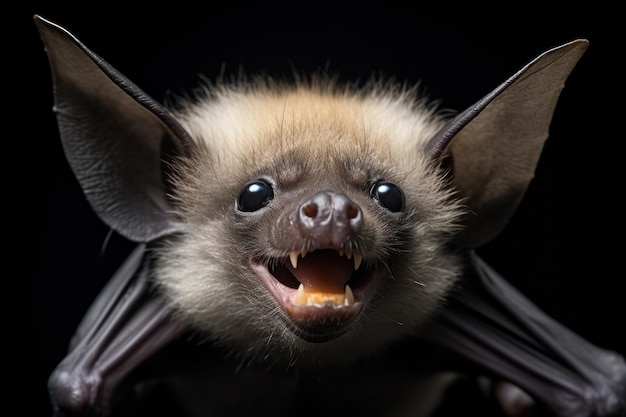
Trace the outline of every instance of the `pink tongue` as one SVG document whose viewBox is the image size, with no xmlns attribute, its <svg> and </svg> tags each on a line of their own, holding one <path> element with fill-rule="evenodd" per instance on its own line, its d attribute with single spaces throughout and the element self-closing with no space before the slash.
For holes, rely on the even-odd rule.
<svg viewBox="0 0 626 417">
<path fill-rule="evenodd" d="M 341 256 L 334 250 L 318 250 L 308 254 L 303 258 L 298 258 L 298 266 L 295 270 L 289 262 L 287 265 L 288 269 L 297 279 L 303 285 L 306 292 L 319 292 L 343 294 L 345 285 L 354 271 L 353 261 Z"/>
</svg>

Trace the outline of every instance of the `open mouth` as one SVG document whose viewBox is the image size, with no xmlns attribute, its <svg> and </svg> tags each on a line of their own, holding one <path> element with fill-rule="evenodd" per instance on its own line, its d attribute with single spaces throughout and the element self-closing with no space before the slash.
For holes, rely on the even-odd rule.
<svg viewBox="0 0 626 417">
<path fill-rule="evenodd" d="M 319 249 L 312 251 L 290 251 L 288 257 L 272 260 L 269 265 L 254 258 L 250 262 L 253 269 L 288 315 L 291 321 L 305 334 L 312 337 L 300 336 L 317 341 L 332 339 L 344 333 L 347 329 L 347 324 L 359 313 L 371 286 L 373 272 L 363 260 L 361 253 L 355 251 L 328 249 Z"/>
</svg>

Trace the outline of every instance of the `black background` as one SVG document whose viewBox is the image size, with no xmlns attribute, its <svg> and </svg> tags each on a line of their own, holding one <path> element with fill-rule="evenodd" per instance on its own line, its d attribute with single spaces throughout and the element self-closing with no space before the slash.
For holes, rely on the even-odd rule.
<svg viewBox="0 0 626 417">
<path fill-rule="evenodd" d="M 361 6 L 352 13 L 333 11 L 319 3 L 302 3 L 312 14 L 274 14 L 266 7 L 187 7 L 179 1 L 129 13 L 125 4 L 83 2 L 79 7 L 50 2 L 26 2 L 24 8 L 4 14 L 11 31 L 4 35 L 7 57 L 3 62 L 5 110 L 3 152 L 3 240 L 2 365 L 3 378 L 10 385 L 4 405 L 15 416 L 50 416 L 45 379 L 64 354 L 69 338 L 85 310 L 131 246 L 115 234 L 104 251 L 100 251 L 109 232 L 89 209 L 64 159 L 52 110 L 52 88 L 47 59 L 31 16 L 37 13 L 68 28 L 84 43 L 160 102 L 169 92 L 189 91 L 198 84 L 199 73 L 213 80 L 221 71 L 291 75 L 292 68 L 306 71 L 326 68 L 339 73 L 342 80 L 365 79 L 372 73 L 386 74 L 413 83 L 420 80 L 430 98 L 441 100 L 442 107 L 460 110 L 469 106 L 542 51 L 581 36 L 590 40 L 590 47 L 567 82 L 556 110 L 550 136 L 528 193 L 505 232 L 479 251 L 486 260 L 548 313 L 597 345 L 626 353 L 624 330 L 626 285 L 623 269 L 623 210 L 619 200 L 623 194 L 621 142 L 621 70 L 617 62 L 622 52 L 613 24 L 615 12 L 595 5 L 570 11 L 541 5 L 500 10 L 481 6 L 395 6 L 391 3 Z"/>
</svg>

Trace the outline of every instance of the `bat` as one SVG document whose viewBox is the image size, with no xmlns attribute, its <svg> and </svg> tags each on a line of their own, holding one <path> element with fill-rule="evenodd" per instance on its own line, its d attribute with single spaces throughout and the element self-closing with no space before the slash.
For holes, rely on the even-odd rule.
<svg viewBox="0 0 626 417">
<path fill-rule="evenodd" d="M 477 256 L 475 251 L 500 233 L 518 206 L 534 174 L 562 86 L 587 47 L 587 40 L 577 39 L 544 52 L 467 109 L 451 117 L 418 97 L 417 90 L 378 80 L 358 88 L 315 75 L 292 84 L 259 78 L 203 86 L 195 97 L 183 98 L 169 108 L 161 105 L 60 26 L 37 15 L 34 19 L 47 51 L 54 84 L 54 108 L 66 157 L 94 212 L 110 228 L 138 245 L 104 288 L 77 329 L 66 356 L 49 378 L 49 392 L 56 415 L 154 415 L 166 398 L 176 405 L 176 415 L 302 414 L 361 412 L 389 415 L 432 415 L 454 380 L 468 375 L 479 379 L 507 415 L 623 416 L 626 393 L 626 366 L 620 354 L 594 346 L 547 316 Z"/>
</svg>

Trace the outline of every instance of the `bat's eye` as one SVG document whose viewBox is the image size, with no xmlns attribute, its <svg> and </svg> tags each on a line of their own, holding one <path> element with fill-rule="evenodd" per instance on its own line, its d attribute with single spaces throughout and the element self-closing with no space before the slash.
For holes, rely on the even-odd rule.
<svg viewBox="0 0 626 417">
<path fill-rule="evenodd" d="M 274 196 L 272 185 L 265 180 L 259 179 L 246 184 L 239 194 L 237 201 L 237 205 L 238 209 L 244 212 L 252 212 L 260 209 L 267 205 Z"/>
<path fill-rule="evenodd" d="M 404 207 L 404 194 L 398 186 L 390 182 L 384 181 L 381 181 L 374 183 L 370 191 L 371 196 L 383 207 L 392 212 L 400 212 Z"/>
</svg>

